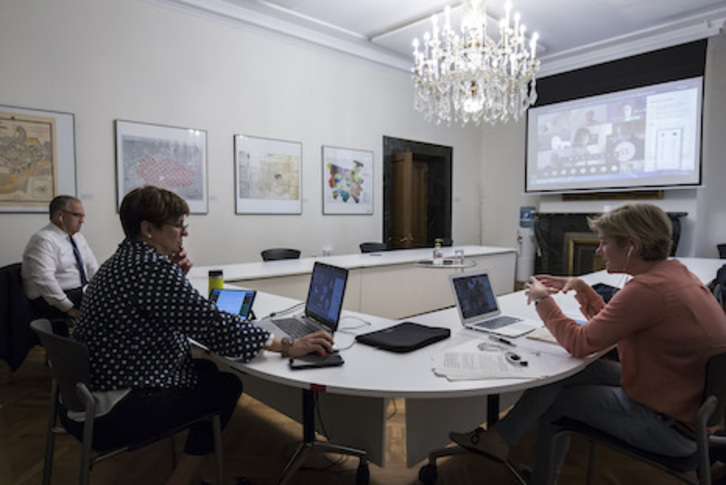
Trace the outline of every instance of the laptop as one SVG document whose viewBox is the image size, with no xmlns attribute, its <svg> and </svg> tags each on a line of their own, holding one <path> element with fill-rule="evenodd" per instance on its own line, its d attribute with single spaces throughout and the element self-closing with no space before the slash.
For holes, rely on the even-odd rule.
<svg viewBox="0 0 726 485">
<path fill-rule="evenodd" d="M 259 322 L 258 326 L 273 333 L 277 336 L 296 339 L 320 330 L 324 330 L 332 334 L 337 330 L 343 303 L 349 270 L 319 262 L 315 262 L 305 305 L 303 313 L 285 318 L 266 318 Z"/>
<path fill-rule="evenodd" d="M 464 327 L 474 330 L 488 332 L 514 338 L 525 334 L 540 326 L 535 322 L 521 318 L 502 314 L 500 310 L 490 282 L 488 271 L 480 271 L 476 272 L 451 274 L 450 278 L 458 312 Z"/>
<path fill-rule="evenodd" d="M 218 308 L 229 313 L 239 315 L 242 319 L 246 321 L 250 319 L 250 315 L 253 315 L 252 311 L 252 307 L 257 292 L 253 290 L 233 289 L 221 289 L 215 288 L 210 292 L 209 300 L 215 303 Z"/>
</svg>

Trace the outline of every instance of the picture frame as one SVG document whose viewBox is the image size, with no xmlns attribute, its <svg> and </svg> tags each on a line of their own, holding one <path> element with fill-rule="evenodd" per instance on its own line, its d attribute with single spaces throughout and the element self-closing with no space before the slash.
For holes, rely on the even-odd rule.
<svg viewBox="0 0 726 485">
<path fill-rule="evenodd" d="M 0 212 L 31 213 L 47 213 L 52 199 L 59 195 L 77 195 L 75 140 L 75 119 L 73 113 L 0 105 Z"/>
<path fill-rule="evenodd" d="M 330 146 L 322 146 L 322 181 L 323 215 L 372 215 L 374 211 L 373 199 L 374 191 L 373 170 L 374 156 L 372 151 L 345 148 Z"/>
<path fill-rule="evenodd" d="M 207 137 L 207 132 L 203 130 L 121 120 L 115 120 L 116 159 L 117 177 L 117 207 L 119 207 L 125 195 L 133 189 L 146 185 L 152 185 L 172 191 L 184 199 L 188 203 L 191 214 L 208 214 Z"/>
<path fill-rule="evenodd" d="M 243 135 L 234 135 L 235 167 L 235 214 L 302 214 L 302 143 L 298 142 Z"/>
</svg>

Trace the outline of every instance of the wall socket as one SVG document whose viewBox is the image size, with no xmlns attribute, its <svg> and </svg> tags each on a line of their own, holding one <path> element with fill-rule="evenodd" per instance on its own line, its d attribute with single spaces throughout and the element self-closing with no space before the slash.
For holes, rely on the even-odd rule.
<svg viewBox="0 0 726 485">
<path fill-rule="evenodd" d="M 323 248 L 322 249 L 322 256 L 325 257 L 330 256 L 334 253 L 333 252 L 332 248 L 329 248 L 325 247 Z"/>
</svg>

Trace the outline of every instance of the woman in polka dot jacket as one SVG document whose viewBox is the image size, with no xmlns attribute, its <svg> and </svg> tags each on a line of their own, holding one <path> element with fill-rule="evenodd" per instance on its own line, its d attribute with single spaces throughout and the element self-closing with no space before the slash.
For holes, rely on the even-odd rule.
<svg viewBox="0 0 726 485">
<path fill-rule="evenodd" d="M 191 359 L 189 338 L 200 342 L 216 353 L 249 361 L 264 349 L 295 357 L 314 352 L 332 352 L 333 339 L 328 333 L 319 332 L 295 341 L 282 340 L 234 315 L 222 311 L 193 288 L 186 276 L 192 265 L 181 243 L 187 234 L 186 218 L 190 212 L 187 203 L 174 193 L 157 187 L 147 186 L 133 190 L 125 196 L 120 209 L 120 217 L 126 237 L 113 256 L 103 264 L 88 286 L 73 337 L 89 346 L 91 389 L 97 401 L 97 417 L 94 432 L 94 447 L 101 449 L 138 441 L 172 428 L 195 417 L 217 411 L 221 412 L 223 426 L 229 421 L 242 390 L 242 384 L 236 375 L 221 372 L 209 361 Z M 182 457 L 168 483 L 194 483 L 200 465 L 210 458 L 213 448 L 211 425 L 203 422 L 190 430 Z M 84 416 L 61 409 L 61 419 L 65 427 L 76 436 L 82 436 Z"/>
</svg>

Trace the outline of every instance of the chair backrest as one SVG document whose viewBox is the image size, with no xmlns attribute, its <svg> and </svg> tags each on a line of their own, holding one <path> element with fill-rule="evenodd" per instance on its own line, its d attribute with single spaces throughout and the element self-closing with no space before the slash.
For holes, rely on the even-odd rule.
<svg viewBox="0 0 726 485">
<path fill-rule="evenodd" d="M 368 253 L 386 251 L 387 249 L 387 244 L 380 242 L 362 242 L 359 246 L 361 253 Z"/>
<path fill-rule="evenodd" d="M 726 263 L 717 271 L 716 277 L 712 281 L 707 284 L 707 286 L 711 291 L 718 302 L 721 304 L 726 312 Z"/>
<path fill-rule="evenodd" d="M 89 384 L 89 353 L 87 347 L 82 343 L 54 334 L 50 320 L 45 319 L 38 319 L 31 322 L 30 326 L 37 333 L 46 352 L 46 356 L 56 381 L 59 385 L 61 400 L 66 407 L 74 411 L 84 411 L 84 406 L 77 393 L 76 388 L 77 383 Z"/>
<path fill-rule="evenodd" d="M 38 343 L 38 339 L 28 326 L 33 317 L 30 300 L 26 296 L 23 288 L 21 270 L 21 263 L 14 263 L 0 268 L 0 359 L 6 360 L 10 366 L 11 370 L 16 370 L 23 362 L 30 348 Z"/>
<path fill-rule="evenodd" d="M 715 426 L 721 423 L 724 416 L 724 410 L 726 406 L 726 352 L 713 356 L 708 360 L 706 374 L 706 382 L 704 392 L 704 399 L 710 396 L 715 396 L 717 399 L 716 409 L 708 421 L 708 426 Z"/>
<path fill-rule="evenodd" d="M 286 248 L 274 248 L 270 249 L 264 250 L 261 253 L 263 261 L 268 261 L 290 259 L 299 259 L 301 253 L 299 250 Z"/>
</svg>

